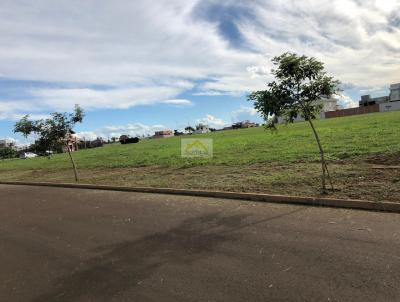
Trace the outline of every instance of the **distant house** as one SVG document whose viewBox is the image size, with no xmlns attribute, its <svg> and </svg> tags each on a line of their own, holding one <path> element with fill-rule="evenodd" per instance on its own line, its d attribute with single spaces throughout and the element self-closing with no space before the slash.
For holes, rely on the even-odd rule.
<svg viewBox="0 0 400 302">
<path fill-rule="evenodd" d="M 363 95 L 362 97 L 361 95 L 361 99 L 359 102 L 359 106 L 362 107 L 367 106 L 371 106 L 377 104 L 385 103 L 390 101 L 390 100 L 389 96 L 375 97 L 371 98 L 371 96 L 369 95 Z"/>
<path fill-rule="evenodd" d="M 62 141 L 63 143 L 63 148 L 62 146 L 63 152 L 68 152 L 68 148 L 70 152 L 74 152 L 79 150 L 79 145 L 81 144 L 81 140 L 77 137 L 74 131 L 70 131 Z"/>
<path fill-rule="evenodd" d="M 163 130 L 159 131 L 156 131 L 154 136 L 152 137 L 157 138 L 163 138 L 172 137 L 174 136 L 174 132 L 171 130 Z"/>
<path fill-rule="evenodd" d="M 127 135 L 122 135 L 119 137 L 119 141 L 121 142 L 125 141 L 129 139 L 129 136 Z"/>
<path fill-rule="evenodd" d="M 202 134 L 209 133 L 210 131 L 209 126 L 201 123 L 196 126 L 196 130 L 193 132 L 196 134 Z"/>
<path fill-rule="evenodd" d="M 372 97 L 369 95 L 365 95 L 361 96 L 361 100 L 359 102 L 359 107 L 349 108 L 337 110 L 333 109 L 324 113 L 324 118 L 333 118 L 347 116 L 363 114 L 374 113 L 378 112 L 399 111 L 400 109 L 400 83 L 395 84 L 390 84 L 390 93 L 388 96 Z"/>
<path fill-rule="evenodd" d="M 79 149 L 83 149 L 92 148 L 102 147 L 104 144 L 104 140 L 100 137 L 99 137 L 94 140 L 86 140 L 84 139 L 79 142 Z"/>
<path fill-rule="evenodd" d="M 255 123 L 251 122 L 247 120 L 242 122 L 241 123 L 241 128 L 247 128 L 258 127 L 259 125 Z"/>
<path fill-rule="evenodd" d="M 232 129 L 238 129 L 247 128 L 258 127 L 259 125 L 255 123 L 248 121 L 250 120 L 247 120 L 243 121 L 235 123 L 232 125 Z"/>
<path fill-rule="evenodd" d="M 340 107 L 338 103 L 338 99 L 333 97 L 322 97 L 319 102 L 321 105 L 322 103 L 322 112 L 325 112 L 332 111 L 340 109 Z"/>
<path fill-rule="evenodd" d="M 359 102 L 360 109 L 362 107 L 368 107 L 375 106 L 379 112 L 392 111 L 400 110 L 400 83 L 396 83 L 398 84 L 391 84 L 390 87 L 390 92 L 389 96 L 373 97 L 369 95 L 365 95 L 361 96 L 361 100 Z"/>
<path fill-rule="evenodd" d="M 391 84 L 390 87 L 390 93 L 389 97 L 391 102 L 396 102 L 400 101 L 400 83 L 396 83 L 398 84 Z"/>
<path fill-rule="evenodd" d="M 338 101 L 339 100 L 331 96 L 324 96 L 319 100 L 314 102 L 316 103 L 313 104 L 317 104 L 322 106 L 321 113 L 320 111 L 319 118 L 324 119 L 326 118 L 326 113 L 333 111 L 335 111 L 339 109 Z M 305 121 L 304 118 L 299 115 L 294 120 L 294 122 L 298 122 Z M 285 119 L 282 117 L 278 117 L 278 123 L 284 123 Z"/>
<path fill-rule="evenodd" d="M 10 140 L 6 139 L 2 139 L 1 141 L 0 139 L 0 148 L 12 147 L 14 144 L 14 142 Z"/>
</svg>

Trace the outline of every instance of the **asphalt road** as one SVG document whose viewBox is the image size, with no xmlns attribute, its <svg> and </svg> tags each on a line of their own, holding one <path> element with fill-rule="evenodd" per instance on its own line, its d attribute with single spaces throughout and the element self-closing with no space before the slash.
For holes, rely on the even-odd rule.
<svg viewBox="0 0 400 302">
<path fill-rule="evenodd" d="M 19 301 L 48 302 L 61 301 L 250 301 L 400 301 L 400 215 L 384 213 L 298 206 L 179 196 L 89 190 L 0 185 L 0 301 L 8 302 Z"/>
</svg>

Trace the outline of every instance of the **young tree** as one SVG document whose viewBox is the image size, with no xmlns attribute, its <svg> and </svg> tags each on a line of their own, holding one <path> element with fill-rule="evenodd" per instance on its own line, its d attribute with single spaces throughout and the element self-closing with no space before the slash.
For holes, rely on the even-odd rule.
<svg viewBox="0 0 400 302">
<path fill-rule="evenodd" d="M 332 189 L 333 187 L 331 179 L 325 159 L 324 151 L 320 139 L 313 122 L 323 107 L 323 98 L 340 93 L 339 82 L 332 77 L 327 75 L 324 69 L 324 64 L 311 57 L 302 56 L 292 53 L 285 53 L 280 56 L 273 58 L 272 61 L 275 66 L 272 72 L 276 80 L 271 82 L 267 86 L 267 90 L 252 92 L 248 97 L 249 101 L 254 101 L 254 107 L 263 117 L 267 123 L 267 127 L 271 129 L 276 129 L 275 125 L 278 117 L 284 118 L 287 123 L 293 123 L 295 119 L 299 116 L 303 117 L 310 125 L 315 137 L 319 150 L 321 161 L 322 175 L 321 179 L 322 183 L 322 191 L 326 194 L 326 176 L 328 176 Z"/>
<path fill-rule="evenodd" d="M 18 156 L 18 152 L 10 145 L 11 146 L 1 147 L 0 148 L 0 159 L 14 158 Z"/>
<path fill-rule="evenodd" d="M 74 112 L 70 114 L 64 113 L 57 113 L 59 112 L 52 113 L 50 118 L 33 121 L 29 119 L 29 115 L 24 116 L 20 121 L 15 124 L 14 129 L 14 133 L 21 133 L 25 138 L 32 134 L 38 135 L 38 140 L 44 145 L 47 150 L 53 150 L 59 143 L 64 143 L 68 152 L 74 172 L 76 182 L 79 181 L 78 175 L 75 163 L 72 156 L 71 151 L 68 145 L 68 138 L 73 132 L 73 128 L 76 123 L 81 123 L 84 116 L 83 110 L 77 105 L 75 105 Z"/>
</svg>

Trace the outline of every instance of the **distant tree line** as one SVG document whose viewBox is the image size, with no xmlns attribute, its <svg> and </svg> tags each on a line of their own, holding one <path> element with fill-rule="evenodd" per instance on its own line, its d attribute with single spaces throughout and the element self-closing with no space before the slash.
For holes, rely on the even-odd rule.
<svg viewBox="0 0 400 302">
<path fill-rule="evenodd" d="M 17 150 L 12 146 L 6 146 L 4 147 L 0 147 L 0 159 L 6 159 L 15 158 L 19 156 L 19 154 Z"/>
</svg>

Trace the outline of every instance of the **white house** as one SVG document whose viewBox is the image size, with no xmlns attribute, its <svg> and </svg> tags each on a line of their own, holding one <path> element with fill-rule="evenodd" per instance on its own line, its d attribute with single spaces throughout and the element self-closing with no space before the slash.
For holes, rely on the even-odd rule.
<svg viewBox="0 0 400 302">
<path fill-rule="evenodd" d="M 320 118 L 323 119 L 325 118 L 325 112 L 334 111 L 339 109 L 338 101 L 339 100 L 333 97 L 323 97 L 319 100 L 315 102 L 318 104 L 322 104 L 322 109 L 320 113 Z M 304 120 L 305 119 L 300 116 L 299 116 L 293 121 L 297 122 L 304 121 Z M 278 123 L 282 123 L 284 122 L 284 118 L 280 117 L 278 117 Z"/>
<path fill-rule="evenodd" d="M 399 111 L 400 109 L 400 101 L 391 101 L 393 102 L 389 102 L 381 103 L 379 105 L 379 112 L 397 111 Z"/>
<path fill-rule="evenodd" d="M 359 102 L 359 106 L 362 107 L 375 105 L 379 105 L 379 112 L 396 111 L 400 110 L 400 83 L 396 83 L 398 84 L 391 84 L 390 87 L 390 92 L 389 96 L 373 97 L 369 95 L 365 95 L 361 96 L 361 100 Z"/>
<path fill-rule="evenodd" d="M 390 93 L 389 97 L 391 102 L 396 102 L 400 101 L 400 83 L 396 83 L 398 84 L 391 84 L 390 87 Z"/>
<path fill-rule="evenodd" d="M 338 99 L 337 99 L 333 97 L 322 97 L 319 102 L 323 104 L 322 112 L 334 111 L 338 109 L 339 107 L 338 103 Z"/>
<path fill-rule="evenodd" d="M 8 139 L 4 139 L 0 140 L 0 147 L 9 147 L 13 146 L 13 141 L 12 141 Z"/>
<path fill-rule="evenodd" d="M 196 126 L 196 131 L 195 129 L 194 134 L 202 134 L 209 133 L 210 131 L 209 126 L 204 124 L 201 124 L 201 123 Z"/>
</svg>

